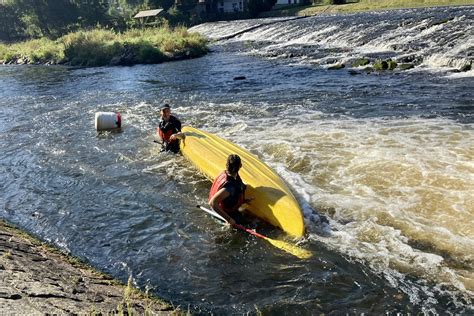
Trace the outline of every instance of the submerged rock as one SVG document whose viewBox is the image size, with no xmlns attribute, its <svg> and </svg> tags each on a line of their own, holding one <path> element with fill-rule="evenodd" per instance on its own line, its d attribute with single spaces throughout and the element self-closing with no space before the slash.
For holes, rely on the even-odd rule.
<svg viewBox="0 0 474 316">
<path fill-rule="evenodd" d="M 365 67 L 363 70 L 368 74 L 372 73 L 374 70 L 374 68 L 372 67 Z"/>
<path fill-rule="evenodd" d="M 390 60 L 388 62 L 387 60 L 388 66 L 388 70 L 394 70 L 397 66 L 398 65 L 397 62 Z"/>
<path fill-rule="evenodd" d="M 400 70 L 406 70 L 411 69 L 415 67 L 413 64 L 405 63 L 403 64 L 399 64 L 398 67 Z"/>
<path fill-rule="evenodd" d="M 344 64 L 337 64 L 329 67 L 328 66 L 328 70 L 338 70 L 346 67 L 345 66 Z"/>
<path fill-rule="evenodd" d="M 373 64 L 373 68 L 378 71 L 380 71 L 387 70 L 389 67 L 388 62 L 384 60 L 378 60 Z"/>
<path fill-rule="evenodd" d="M 247 78 L 244 76 L 237 76 L 232 79 L 234 80 L 244 80 Z"/>
<path fill-rule="evenodd" d="M 353 64 L 352 62 L 352 67 L 356 67 L 368 65 L 370 63 L 369 59 L 365 58 L 361 58 L 357 59 Z"/>
<path fill-rule="evenodd" d="M 436 21 L 431 24 L 431 26 L 436 26 L 440 25 L 445 24 L 454 19 L 453 17 L 448 17 L 450 18 L 441 19 L 443 20 Z"/>
<path fill-rule="evenodd" d="M 471 64 L 467 64 L 465 65 L 460 68 L 460 72 L 466 72 L 471 70 L 472 69 L 472 65 Z"/>
<path fill-rule="evenodd" d="M 353 70 L 349 70 L 348 72 L 349 74 L 354 76 L 355 75 L 360 75 L 361 73 L 357 71 Z"/>
</svg>

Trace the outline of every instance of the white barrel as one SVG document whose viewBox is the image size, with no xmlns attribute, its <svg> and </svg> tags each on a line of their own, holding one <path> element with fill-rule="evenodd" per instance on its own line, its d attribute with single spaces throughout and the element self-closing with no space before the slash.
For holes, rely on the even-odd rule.
<svg viewBox="0 0 474 316">
<path fill-rule="evenodd" d="M 121 115 L 118 111 L 117 113 L 113 112 L 97 112 L 95 115 L 95 127 L 97 131 L 104 130 L 121 128 Z"/>
</svg>

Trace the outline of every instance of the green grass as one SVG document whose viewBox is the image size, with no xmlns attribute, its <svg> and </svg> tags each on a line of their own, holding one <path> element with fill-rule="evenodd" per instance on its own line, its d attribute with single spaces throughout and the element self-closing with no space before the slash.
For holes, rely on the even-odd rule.
<svg viewBox="0 0 474 316">
<path fill-rule="evenodd" d="M 64 55 L 62 47 L 53 41 L 45 38 L 43 39 L 37 39 L 24 42 L 7 45 L 0 43 L 0 60 L 1 60 L 7 63 L 21 59 L 25 61 L 27 60 L 31 63 L 44 63 L 48 62 L 53 63 L 58 63 L 64 60 Z"/>
<path fill-rule="evenodd" d="M 346 1 L 351 3 L 340 5 L 328 5 L 328 0 L 323 0 L 311 6 L 287 8 L 284 9 L 271 11 L 265 14 L 265 16 L 274 16 L 295 15 L 306 16 L 315 15 L 323 13 L 345 13 L 371 11 L 382 10 L 408 8 L 414 8 L 438 6 L 474 5 L 474 0 L 372 0 Z"/>
<path fill-rule="evenodd" d="M 68 34 L 54 41 L 46 38 L 26 41 L 9 45 L 0 44 L 0 60 L 5 63 L 16 62 L 33 64 L 37 63 L 66 64 L 77 66 L 100 66 L 122 64 L 130 65 L 135 64 L 141 64 L 158 63 L 170 60 L 199 57 L 207 53 L 206 39 L 196 33 L 190 33 L 184 27 L 170 28 L 165 26 L 160 28 L 136 29 L 130 30 L 124 33 L 117 33 L 113 31 L 104 29 L 97 29 L 89 31 L 80 31 Z"/>
</svg>

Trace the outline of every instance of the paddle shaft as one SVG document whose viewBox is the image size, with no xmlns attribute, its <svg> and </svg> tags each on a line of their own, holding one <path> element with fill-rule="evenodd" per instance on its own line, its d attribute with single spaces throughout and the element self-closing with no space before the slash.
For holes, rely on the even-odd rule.
<svg viewBox="0 0 474 316">
<path fill-rule="evenodd" d="M 219 214 L 213 210 L 205 208 L 205 207 L 198 205 L 196 206 L 198 207 L 207 213 L 221 220 L 222 221 L 227 222 L 224 217 L 223 217 Z"/>
<path fill-rule="evenodd" d="M 263 239 L 267 239 L 267 237 L 256 232 L 242 225 L 235 223 L 237 224 L 235 224 L 231 226 L 235 228 L 241 230 L 250 234 Z M 225 222 L 228 222 L 222 216 L 213 210 L 205 208 L 205 207 L 198 205 L 199 208 L 209 214 Z"/>
<path fill-rule="evenodd" d="M 232 227 L 250 234 L 254 236 L 265 240 L 274 246 L 301 259 L 306 259 L 311 257 L 313 255 L 309 252 L 296 246 L 283 241 L 271 239 L 252 230 L 245 227 L 245 226 L 238 224 L 233 224 Z M 224 222 L 227 222 L 224 217 L 219 214 L 213 210 L 204 207 L 199 205 L 196 206 L 201 209 L 207 213 L 215 217 Z"/>
</svg>

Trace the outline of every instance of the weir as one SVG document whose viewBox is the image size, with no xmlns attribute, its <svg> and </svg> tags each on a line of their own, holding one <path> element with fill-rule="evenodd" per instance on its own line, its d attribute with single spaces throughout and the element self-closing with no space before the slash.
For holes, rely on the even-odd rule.
<svg viewBox="0 0 474 316">
<path fill-rule="evenodd" d="M 321 15 L 296 19 L 264 19 L 256 20 L 208 23 L 190 28 L 212 39 L 220 41 L 220 45 L 233 42 L 244 42 L 243 51 L 254 55 L 279 59 L 290 58 L 291 62 L 315 65 L 326 67 L 339 63 L 351 65 L 360 58 L 379 59 L 392 59 L 399 63 L 412 64 L 420 68 L 462 69 L 467 70 L 471 66 L 474 53 L 473 25 L 474 7 L 447 8 L 408 9 L 378 12 L 337 15 Z"/>
</svg>

